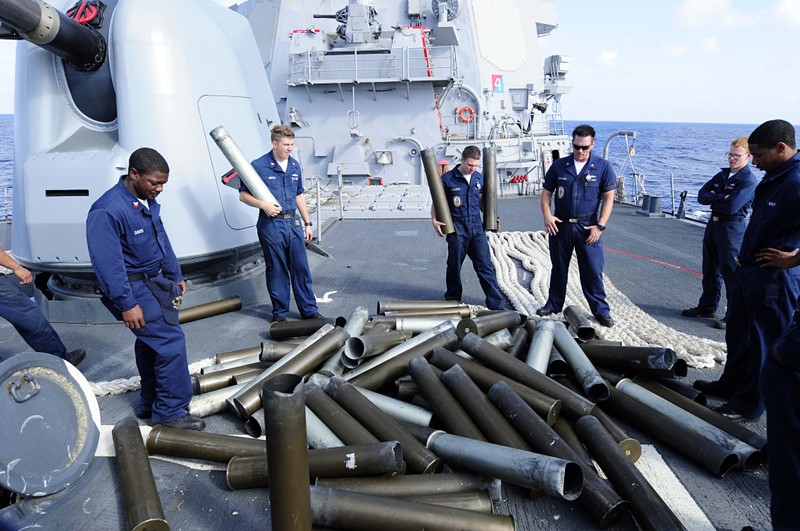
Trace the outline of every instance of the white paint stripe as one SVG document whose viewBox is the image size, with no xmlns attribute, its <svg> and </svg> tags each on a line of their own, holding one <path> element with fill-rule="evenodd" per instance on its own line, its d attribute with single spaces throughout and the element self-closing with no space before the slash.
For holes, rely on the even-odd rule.
<svg viewBox="0 0 800 531">
<path fill-rule="evenodd" d="M 112 435 L 113 425 L 100 425 L 100 436 L 98 445 L 95 454 L 96 457 L 115 457 L 115 449 Z M 149 426 L 139 426 L 142 436 L 144 442 L 149 434 L 149 433 L 152 428 Z"/>
<path fill-rule="evenodd" d="M 714 531 L 715 528 L 674 473 L 669 467 L 653 445 L 642 445 L 642 454 L 636 465 L 641 472 L 687 529 L 695 531 Z"/>
</svg>

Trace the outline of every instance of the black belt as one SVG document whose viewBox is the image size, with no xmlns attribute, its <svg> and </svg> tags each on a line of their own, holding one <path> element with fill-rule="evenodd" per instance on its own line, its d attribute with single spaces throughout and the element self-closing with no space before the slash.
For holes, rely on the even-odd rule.
<svg viewBox="0 0 800 531">
<path fill-rule="evenodd" d="M 129 282 L 134 282 L 156 277 L 161 274 L 161 270 L 159 270 L 154 273 L 150 273 L 128 274 L 127 278 Z"/>
<path fill-rule="evenodd" d="M 571 223 L 577 223 L 581 221 L 589 220 L 594 218 L 596 214 L 592 213 L 594 214 L 588 214 L 588 215 L 569 218 L 565 220 L 566 222 Z"/>
<path fill-rule="evenodd" d="M 715 222 L 742 222 L 745 218 L 744 216 L 740 216 L 719 214 L 713 214 L 712 212 L 711 220 Z"/>
<path fill-rule="evenodd" d="M 291 211 L 291 213 L 285 214 L 279 214 L 275 216 L 276 218 L 283 219 L 290 219 L 295 217 L 295 211 Z"/>
</svg>

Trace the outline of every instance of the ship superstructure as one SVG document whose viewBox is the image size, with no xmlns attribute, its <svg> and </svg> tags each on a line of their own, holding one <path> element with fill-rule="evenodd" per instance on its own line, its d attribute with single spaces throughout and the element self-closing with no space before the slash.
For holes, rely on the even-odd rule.
<svg viewBox="0 0 800 531">
<path fill-rule="evenodd" d="M 307 1 L 253 0 L 233 8 L 248 17 L 257 40 L 282 122 L 296 128 L 296 153 L 307 177 L 318 177 L 324 184 L 423 184 L 425 180 L 419 155 L 422 148 L 434 147 L 438 158 L 453 162 L 467 144 L 496 147 L 499 183 L 538 180 L 554 158 L 570 151 L 559 114 L 560 96 L 570 89 L 564 78 L 569 70 L 569 58 L 555 55 L 542 61 L 538 40 L 558 26 L 553 0 L 457 0 L 425 2 L 417 0 L 339 0 Z"/>
</svg>

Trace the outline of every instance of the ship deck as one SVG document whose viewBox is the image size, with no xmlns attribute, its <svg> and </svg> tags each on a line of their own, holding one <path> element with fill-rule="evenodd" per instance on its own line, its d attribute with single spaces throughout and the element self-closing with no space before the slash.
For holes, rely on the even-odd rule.
<svg viewBox="0 0 800 531">
<path fill-rule="evenodd" d="M 445 242 L 435 235 L 429 220 L 410 217 L 399 219 L 349 219 L 326 223 L 320 246 L 331 258 L 309 254 L 321 314 L 346 317 L 359 304 L 374 312 L 377 301 L 403 299 L 441 299 L 444 287 Z M 694 222 L 639 216 L 632 207 L 617 204 L 605 235 L 607 278 L 637 306 L 665 325 L 701 337 L 724 342 L 724 332 L 712 328 L 712 320 L 683 318 L 679 310 L 694 306 L 700 294 L 701 245 L 704 226 Z M 672 451 L 629 426 L 629 430 L 647 449 L 639 465 L 657 471 L 660 492 L 674 494 L 685 490 L 689 499 L 679 508 L 690 529 L 769 529 L 769 493 L 764 466 L 752 472 L 733 471 L 719 480 Z M 224 467 L 203 462 L 188 463 L 152 457 L 152 465 L 165 513 L 172 529 L 192 530 L 265 528 L 269 522 L 269 497 L 266 489 L 231 491 L 226 487 Z M 45 498 L 25 500 L 0 511 L 0 528 L 123 529 L 125 522 L 114 459 L 104 454 L 95 458 L 84 477 L 66 490 Z M 191 363 L 223 352 L 251 347 L 268 338 L 270 307 L 268 302 L 184 325 Z M 85 347 L 89 355 L 79 368 L 91 382 L 134 376 L 133 337 L 121 324 L 105 325 L 55 324 L 68 348 Z M 534 499 L 520 489 L 505 486 L 499 512 L 513 515 L 518 529 L 591 529 L 597 527 L 578 505 L 546 497 Z M 538 196 L 506 198 L 497 203 L 503 231 L 542 230 Z M 103 425 L 109 427 L 131 414 L 137 393 L 98 397 Z M 0 325 L 0 350 L 5 355 L 29 350 L 10 325 L 3 321 Z M 228 412 L 207 418 L 209 432 L 243 434 L 240 421 Z M 464 264 L 464 303 L 483 304 L 483 294 L 469 264 Z M 720 365 L 705 370 L 690 369 L 687 380 L 715 378 L 721 371 Z M 637 529 L 630 515 L 610 529 Z M 764 418 L 748 425 L 756 432 L 765 433 Z M 616 327 L 626 327 L 626 322 L 618 318 Z"/>
</svg>

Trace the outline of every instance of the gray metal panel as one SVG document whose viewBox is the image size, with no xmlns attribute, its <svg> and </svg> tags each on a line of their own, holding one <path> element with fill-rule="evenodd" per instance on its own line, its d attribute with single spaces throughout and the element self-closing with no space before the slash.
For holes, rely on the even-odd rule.
<svg viewBox="0 0 800 531">
<path fill-rule="evenodd" d="M 97 402 L 88 382 L 79 371 L 60 358 L 53 355 L 40 353 L 25 353 L 13 356 L 0 363 L 0 410 L 3 416 L 3 429 L 0 435 L 0 485 L 11 491 L 28 496 L 42 496 L 60 491 L 78 480 L 90 464 L 98 444 L 100 415 Z"/>
</svg>

